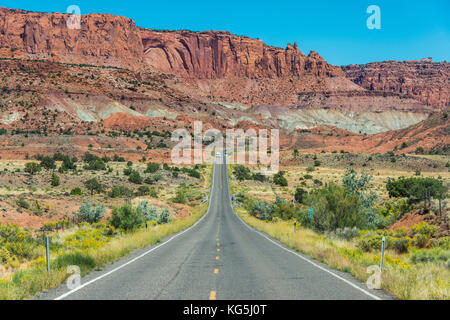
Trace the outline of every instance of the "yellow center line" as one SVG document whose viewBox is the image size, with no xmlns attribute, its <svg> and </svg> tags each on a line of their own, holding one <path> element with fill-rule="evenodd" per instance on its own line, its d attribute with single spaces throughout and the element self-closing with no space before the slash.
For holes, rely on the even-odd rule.
<svg viewBox="0 0 450 320">
<path fill-rule="evenodd" d="M 216 300 L 216 290 L 215 292 L 214 290 L 210 292 L 209 300 Z"/>
<path fill-rule="evenodd" d="M 217 252 L 220 252 L 220 248 L 217 248 Z"/>
<path fill-rule="evenodd" d="M 219 269 L 215 268 L 214 270 L 214 274 L 218 274 L 219 273 Z"/>
<path fill-rule="evenodd" d="M 216 256 L 216 260 L 219 260 L 219 256 Z"/>
</svg>

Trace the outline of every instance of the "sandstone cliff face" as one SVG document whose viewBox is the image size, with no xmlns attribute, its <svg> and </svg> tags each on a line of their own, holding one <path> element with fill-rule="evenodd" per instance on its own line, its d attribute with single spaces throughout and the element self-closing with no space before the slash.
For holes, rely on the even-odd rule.
<svg viewBox="0 0 450 320">
<path fill-rule="evenodd" d="M 48 14 L 0 8 L 0 46 L 12 48 L 14 55 L 24 58 L 39 59 L 46 59 L 54 61 L 70 63 L 105 65 L 121 67 L 137 68 L 142 66 L 143 51 L 142 42 L 133 21 L 124 17 L 102 14 L 90 14 L 81 18 L 81 28 L 72 30 L 67 27 L 67 20 L 70 15 L 57 13 Z"/>
<path fill-rule="evenodd" d="M 175 31 L 167 32 L 161 32 L 150 30 L 140 29 L 147 63 L 154 69 L 184 77 L 202 79 L 234 77 L 257 78 L 270 78 L 292 76 L 296 77 L 307 74 L 326 77 L 335 76 L 342 76 L 343 72 L 338 68 L 330 65 L 314 51 L 307 56 L 300 52 L 296 44 L 288 45 L 286 49 L 272 47 L 268 46 L 258 39 L 251 39 L 247 37 L 233 35 L 228 32 L 218 32 L 214 31 L 204 32 Z"/>
<path fill-rule="evenodd" d="M 420 61 L 407 61 L 403 62 L 391 61 L 371 63 L 364 65 L 354 65 L 344 66 L 343 69 L 349 79 L 368 90 L 373 91 L 393 92 L 412 97 L 436 109 L 443 109 L 450 104 L 449 88 L 450 82 L 450 66 L 448 62 L 436 63 L 429 59 Z"/>
</svg>

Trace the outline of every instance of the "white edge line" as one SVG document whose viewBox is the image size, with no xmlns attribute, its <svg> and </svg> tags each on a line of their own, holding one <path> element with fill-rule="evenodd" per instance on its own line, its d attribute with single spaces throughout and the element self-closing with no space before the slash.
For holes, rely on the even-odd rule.
<svg viewBox="0 0 450 320">
<path fill-rule="evenodd" d="M 357 289 L 376 300 L 383 300 L 379 297 L 365 290 L 348 280 L 323 267 L 296 252 L 291 249 L 286 248 L 285 246 L 281 245 L 268 237 L 266 235 L 245 223 L 237 213 L 235 213 L 239 220 L 248 228 L 252 231 L 257 233 L 272 243 L 276 245 L 284 250 L 293 254 L 307 262 L 322 270 L 343 281 L 353 287 Z M 234 211 L 233 207 L 231 206 L 232 210 Z M 227 174 L 227 181 L 228 179 L 228 173 Z M 228 167 L 226 171 L 228 172 Z M 230 201 L 231 203 L 231 198 Z"/>
<path fill-rule="evenodd" d="M 60 296 L 53 300 L 61 300 L 70 295 L 91 284 L 117 271 L 134 262 L 155 250 L 166 244 L 175 238 L 179 236 L 193 228 L 201 221 L 206 217 L 210 210 L 212 196 L 212 192 L 214 189 L 214 184 L 215 164 L 213 164 L 212 184 L 211 185 L 210 199 L 207 213 L 192 225 L 192 226 L 173 236 L 171 238 L 157 246 L 147 251 L 127 262 L 106 273 L 83 284 L 76 288 L 71 290 Z"/>
</svg>

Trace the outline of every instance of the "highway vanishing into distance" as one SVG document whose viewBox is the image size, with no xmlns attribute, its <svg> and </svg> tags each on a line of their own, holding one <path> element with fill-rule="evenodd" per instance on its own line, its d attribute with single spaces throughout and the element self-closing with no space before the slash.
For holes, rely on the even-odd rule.
<svg viewBox="0 0 450 320">
<path fill-rule="evenodd" d="M 234 213 L 231 201 L 227 170 L 227 164 L 215 164 L 213 170 L 212 187 L 208 212 L 191 228 L 162 240 L 159 244 L 139 250 L 99 271 L 94 271 L 82 279 L 81 286 L 70 291 L 65 283 L 58 288 L 39 295 L 37 299 L 75 299 L 79 300 L 112 299 L 121 299 L 218 300 L 224 299 L 228 300 L 319 299 L 390 299 L 391 297 L 379 290 L 369 290 L 367 286 L 346 273 L 340 272 L 289 249 L 280 243 L 248 226 Z"/>
</svg>

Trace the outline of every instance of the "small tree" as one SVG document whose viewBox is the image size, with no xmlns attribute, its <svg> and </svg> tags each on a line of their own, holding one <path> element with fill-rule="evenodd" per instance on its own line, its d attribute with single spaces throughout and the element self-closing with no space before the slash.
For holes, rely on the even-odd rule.
<svg viewBox="0 0 450 320">
<path fill-rule="evenodd" d="M 288 184 L 287 180 L 284 176 L 285 172 L 284 171 L 280 171 L 274 175 L 273 179 L 273 183 L 277 185 L 283 186 L 287 186 Z"/>
<path fill-rule="evenodd" d="M 60 185 L 60 179 L 58 175 L 54 172 L 52 174 L 51 184 L 54 188 L 55 187 Z"/>
<path fill-rule="evenodd" d="M 301 203 L 305 200 L 306 195 L 308 194 L 306 190 L 298 186 L 297 185 L 294 196 L 296 202 Z"/>
<path fill-rule="evenodd" d="M 103 187 L 102 184 L 99 183 L 95 177 L 84 182 L 85 187 L 91 192 L 91 195 L 95 194 L 93 193 L 96 192 L 100 193 L 103 191 Z"/>
<path fill-rule="evenodd" d="M 32 175 L 36 174 L 36 173 L 41 171 L 42 169 L 40 164 L 33 162 L 29 162 L 31 163 L 27 163 L 26 162 L 24 171 L 31 174 Z"/>
</svg>

